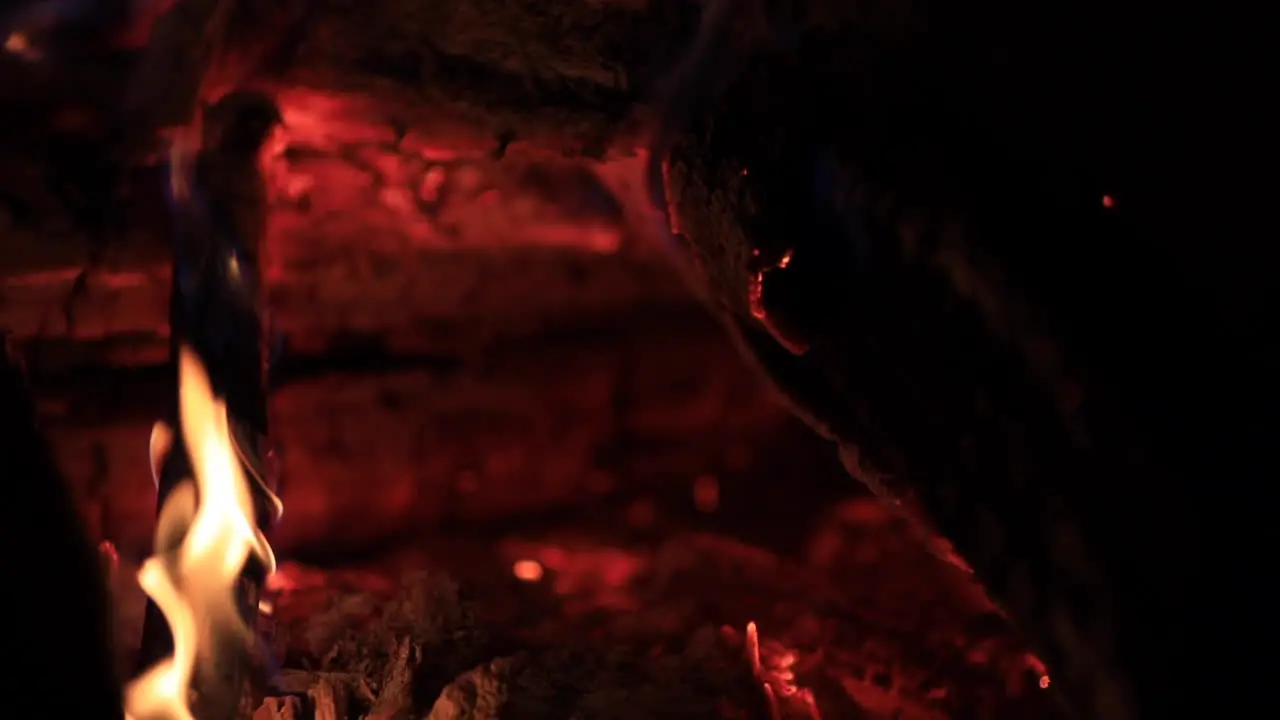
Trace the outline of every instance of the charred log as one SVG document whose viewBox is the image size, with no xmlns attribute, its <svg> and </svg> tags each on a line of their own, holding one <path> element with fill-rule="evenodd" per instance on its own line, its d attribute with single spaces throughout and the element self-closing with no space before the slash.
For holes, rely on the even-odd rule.
<svg viewBox="0 0 1280 720">
<path fill-rule="evenodd" d="M 1263 456 L 1252 424 L 1272 414 L 1246 390 L 1263 378 L 1260 299 L 1275 293 L 1240 258 L 1269 259 L 1274 252 L 1209 240 L 1222 218 L 1204 209 L 1169 163 L 1180 157 L 1205 178 L 1224 175 L 1188 149 L 1205 140 L 1197 124 L 1180 115 L 1181 100 L 1163 92 L 1190 52 L 1172 33 L 1160 37 L 1160 67 L 1128 62 L 1128 42 L 1143 21 L 1133 9 L 1115 8 L 1102 19 L 1079 7 L 1020 13 L 999 3 L 955 12 L 919 3 L 893 18 L 855 12 L 822 14 L 816 3 L 794 16 L 769 8 L 775 41 L 738 54 L 728 76 L 690 73 L 686 81 L 712 91 L 704 106 L 675 107 L 667 188 L 676 226 L 739 339 L 815 428 L 838 443 L 852 472 L 881 494 L 932 518 L 1047 655 L 1054 682 L 1085 718 L 1161 717 L 1207 691 L 1194 676 L 1201 640 L 1228 614 L 1266 624 L 1259 616 L 1193 599 L 1246 582 L 1229 548 L 1256 542 L 1250 523 L 1210 532 L 1205 525 L 1203 479 L 1225 458 L 1250 463 Z M 1018 34 L 997 36 L 998 12 L 1019 17 Z M 1240 269 L 1229 278 L 1197 269 L 1200 263 Z"/>
</svg>

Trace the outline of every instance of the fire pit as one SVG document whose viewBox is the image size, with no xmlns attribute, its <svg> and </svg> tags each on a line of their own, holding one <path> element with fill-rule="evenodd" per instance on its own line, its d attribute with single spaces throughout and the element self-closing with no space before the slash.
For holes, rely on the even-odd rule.
<svg viewBox="0 0 1280 720">
<path fill-rule="evenodd" d="M 644 177 L 649 159 L 622 134 L 594 147 L 613 118 L 589 118 L 596 128 L 557 128 L 535 113 L 495 114 L 485 122 L 519 121 L 509 129 L 469 125 L 470 110 L 442 114 L 372 82 L 352 87 L 348 51 L 316 43 L 342 20 L 334 5 L 311 18 L 293 68 L 255 77 L 252 95 L 228 95 L 220 83 L 270 46 L 227 38 L 246 20 L 235 3 L 178 2 L 150 33 L 123 33 L 139 61 L 112 80 L 139 124 L 127 136 L 94 134 L 95 102 L 70 102 L 90 124 L 64 129 L 102 159 L 171 123 L 184 98 L 233 98 L 205 108 L 202 125 L 169 131 L 167 163 L 130 158 L 114 176 L 57 177 L 72 186 L 20 188 L 9 206 L 39 210 L 11 218 L 5 241 L 25 251 L 4 273 L 3 324 L 27 352 L 46 431 L 108 570 L 119 673 L 131 681 L 124 706 L 130 718 L 378 718 L 852 718 L 1043 717 L 1046 673 L 944 546 L 857 491 L 831 449 L 808 433 L 742 359 L 669 264 Z M 11 73 L 26 77 L 61 60 L 27 31 Z M 184 37 L 198 43 L 192 74 L 166 84 L 159 69 Z M 256 445 L 266 428 L 257 357 L 269 355 L 271 460 Z M 93 193 L 120 207 L 94 215 Z M 342 72 L 316 75 L 307 56 Z M 282 475 L 283 517 L 270 490 Z M 88 267 L 62 260 L 88 251 Z M 557 152 L 572 144 L 593 158 Z M 246 561 L 263 572 L 239 576 Z"/>
<path fill-rule="evenodd" d="M 263 587 L 251 704 L 240 709 L 258 718 L 509 718 L 528 717 L 849 718 L 1043 717 L 1047 675 L 965 571 L 852 482 L 833 451 L 791 415 L 703 311 L 621 207 L 640 160 L 588 163 L 511 151 L 501 161 L 449 136 L 397 144 L 381 137 L 360 104 L 306 92 L 279 93 L 285 132 L 264 158 L 273 209 L 262 260 L 273 330 L 287 341 L 273 370 L 271 422 L 286 509 L 270 538 L 281 565 Z M 137 249 L 120 260 L 136 269 L 101 268 L 90 273 L 63 324 L 27 333 L 27 348 L 48 434 L 94 536 L 110 548 L 119 670 L 126 677 L 136 668 L 146 600 L 136 581 L 138 564 L 152 552 L 155 497 L 145 440 L 174 392 L 160 360 L 166 340 L 167 259 Z M 44 271 L 10 276 L 10 292 L 57 298 L 66 276 Z"/>
<path fill-rule="evenodd" d="M 939 4 L 635 1 L 185 0 L 85 3 L 26 0 L 0 14 L 0 100 L 10 129 L 0 140 L 0 330 L 5 334 L 2 474 L 14 470 L 15 548 L 33 544 L 50 555 L 21 553 L 22 623 L 40 631 L 19 681 L 54 714 L 136 720 L 263 718 L 881 718 L 1162 717 L 1198 693 L 1192 638 L 1247 637 L 1251 613 L 1209 609 L 1195 591 L 1247 585 L 1214 565 L 1208 539 L 1227 536 L 1233 554 L 1255 522 L 1207 533 L 1202 486 L 1226 458 L 1249 458 L 1261 434 L 1238 406 L 1263 406 L 1254 379 L 1272 373 L 1255 327 L 1273 283 L 1243 247 L 1181 240 L 1223 234 L 1217 217 L 1194 233 L 1157 210 L 1210 204 L 1181 200 L 1152 158 L 1182 157 L 1187 143 L 1153 139 L 1186 104 L 1144 100 L 1122 81 L 1124 18 L 1026 19 L 1026 38 L 1004 38 L 998 6 L 952 14 Z M 1185 348 L 1189 336 L 1219 356 L 1202 362 Z M 1028 250 L 1026 232 L 1037 231 L 1055 257 Z"/>
</svg>

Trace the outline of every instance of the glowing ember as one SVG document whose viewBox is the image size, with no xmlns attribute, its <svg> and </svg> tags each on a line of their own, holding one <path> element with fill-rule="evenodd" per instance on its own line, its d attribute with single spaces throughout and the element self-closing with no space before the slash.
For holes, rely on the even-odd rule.
<svg viewBox="0 0 1280 720">
<path fill-rule="evenodd" d="M 161 509 L 156 531 L 155 554 L 139 569 L 138 582 L 163 613 L 172 631 L 174 650 L 172 656 L 156 664 L 125 689 L 125 712 L 128 720 L 195 720 L 187 704 L 198 662 L 203 669 L 215 667 L 220 655 L 237 646 L 248 647 L 253 633 L 240 615 L 234 589 L 251 554 L 263 563 L 269 575 L 276 569 L 272 550 L 255 522 L 252 496 L 230 436 L 225 404 L 214 397 L 207 373 L 192 350 L 183 347 L 179 354 L 179 390 L 180 424 L 195 477 L 176 486 Z"/>
<path fill-rule="evenodd" d="M 1102 195 L 1102 204 L 1104 208 L 1109 209 L 1113 208 L 1115 204 L 1114 198 L 1109 195 Z"/>
<path fill-rule="evenodd" d="M 763 290 L 764 270 L 756 272 L 749 280 L 748 291 L 748 299 L 750 311 L 755 318 L 763 320 L 766 317 L 767 313 L 763 304 Z"/>
<path fill-rule="evenodd" d="M 751 273 L 748 278 L 746 291 L 749 310 L 752 316 L 761 322 L 779 344 L 794 354 L 802 354 L 808 350 L 807 342 L 784 329 L 769 312 L 764 299 L 765 285 L 769 277 L 776 275 L 790 266 L 793 260 L 794 249 L 787 249 L 775 259 L 771 260 L 761 255 L 759 248 L 752 250 L 750 263 Z"/>
<path fill-rule="evenodd" d="M 748 289 L 748 299 L 751 312 L 754 317 L 763 320 L 767 319 L 767 313 L 763 301 L 763 285 L 766 277 L 770 272 L 787 268 L 791 263 L 793 255 L 793 249 L 787 249 L 773 264 L 761 264 L 761 256 L 759 248 L 752 250 L 753 262 L 757 267 L 749 282 Z"/>
<path fill-rule="evenodd" d="M 108 540 L 102 540 L 99 544 L 98 551 L 109 573 L 113 573 L 119 568 L 119 554 L 114 544 Z"/>
<path fill-rule="evenodd" d="M 164 421 L 157 421 L 153 426 L 149 446 L 149 457 L 153 483 L 158 488 L 160 483 L 161 471 L 164 459 L 168 454 L 173 444 L 173 430 Z"/>
<path fill-rule="evenodd" d="M 38 59 L 38 54 L 26 34 L 20 31 L 14 31 L 7 36 L 4 43 L 4 47 L 5 51 L 22 58 L 30 60 Z"/>
<path fill-rule="evenodd" d="M 513 573 L 515 577 L 525 582 L 537 582 L 542 579 L 544 573 L 543 566 L 535 560 L 527 559 L 514 562 L 513 569 Z"/>
<path fill-rule="evenodd" d="M 1047 671 L 1047 667 L 1039 657 L 1031 653 L 1027 653 L 1024 658 L 1027 666 L 1039 677 L 1038 685 L 1042 689 L 1048 689 L 1051 683 L 1051 679 Z"/>
<path fill-rule="evenodd" d="M 762 656 L 760 639 L 756 622 L 747 623 L 744 640 L 744 650 L 753 672 L 760 683 L 770 709 L 771 719 L 778 720 L 783 717 L 806 717 L 812 720 L 821 720 L 821 715 L 811 690 L 797 686 L 794 668 L 798 659 L 796 653 L 773 643 L 772 652 Z"/>
</svg>

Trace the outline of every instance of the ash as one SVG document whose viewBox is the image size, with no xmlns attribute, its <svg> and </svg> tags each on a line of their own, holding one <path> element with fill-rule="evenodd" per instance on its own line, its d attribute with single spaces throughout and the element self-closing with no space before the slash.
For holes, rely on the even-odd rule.
<svg viewBox="0 0 1280 720">
<path fill-rule="evenodd" d="M 552 529 L 481 542 L 467 538 L 417 547 L 357 567 L 323 568 L 285 562 L 269 584 L 263 623 L 265 681 L 254 690 L 254 720 L 578 718 L 730 718 L 770 720 L 855 719 L 1041 718 L 1051 716 L 1030 655 L 963 573 L 928 552 L 891 541 L 885 520 L 863 503 L 834 511 L 802 561 L 719 534 L 683 532 L 643 539 L 575 528 Z"/>
</svg>

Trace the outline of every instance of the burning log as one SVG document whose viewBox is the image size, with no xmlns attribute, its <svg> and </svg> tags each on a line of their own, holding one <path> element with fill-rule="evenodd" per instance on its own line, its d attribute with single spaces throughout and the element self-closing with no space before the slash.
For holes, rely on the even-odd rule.
<svg viewBox="0 0 1280 720">
<path fill-rule="evenodd" d="M 487 149 L 463 145 L 454 135 L 424 136 L 425 148 L 393 143 L 395 118 L 373 106 L 288 91 L 279 97 L 286 120 L 280 153 L 265 160 L 271 222 L 262 257 L 274 327 L 287 341 L 291 353 L 317 354 L 364 345 L 404 354 L 474 353 L 494 344 L 614 322 L 640 308 L 690 308 L 697 306 L 660 256 L 635 241 L 635 233 L 618 210 L 627 190 L 618 179 L 638 173 L 640 162 L 626 159 L 597 166 L 513 154 L 499 162 L 486 158 Z M 15 226 L 7 234 L 25 259 L 0 269 L 0 321 L 39 358 L 42 371 L 70 365 L 142 365 L 162 361 L 167 351 L 170 268 L 160 252 L 170 223 L 157 212 L 164 178 L 140 172 L 127 211 L 128 231 L 101 240 L 112 244 L 111 255 L 92 271 L 83 266 L 93 244 L 80 237 L 57 247 L 35 237 L 35 228 Z"/>
<path fill-rule="evenodd" d="M 155 128 L 184 121 L 195 113 L 188 89 L 204 81 L 205 59 L 184 71 L 165 48 L 203 48 L 206 30 L 219 24 L 201 20 L 220 6 L 238 29 L 228 34 L 252 46 L 265 36 L 300 40 L 290 61 L 254 67 L 251 75 L 278 97 L 292 137 L 269 162 L 279 230 L 264 253 L 271 303 L 290 341 L 314 350 L 358 338 L 416 348 L 480 344 L 569 323 L 578 311 L 606 317 L 640 301 L 687 305 L 687 294 L 658 261 L 613 252 L 635 231 L 619 225 L 617 201 L 598 187 L 586 189 L 540 167 L 507 172 L 489 158 L 504 118 L 476 121 L 475 113 L 489 112 L 475 81 L 451 85 L 440 107 L 417 91 L 438 86 L 389 79 L 360 57 L 387 50 L 376 34 L 387 22 L 377 13 L 408 11 L 395 2 L 348 17 L 341 3 L 314 4 L 281 33 L 249 3 L 182 0 L 133 72 L 110 81 L 81 82 L 103 95 L 81 98 L 108 115 L 118 109 L 120 96 L 133 93 L 123 125 L 155 144 Z M 52 165 L 66 138 L 50 139 L 47 118 L 36 126 L 42 137 L 0 149 L 12 166 L 0 185 L 0 230 L 19 250 L 0 273 L 0 322 L 20 338 L 79 353 L 89 362 L 132 364 L 164 355 L 166 345 L 167 229 L 150 199 L 162 181 L 137 159 L 111 169 L 116 140 L 100 133 L 78 141 L 76 154 Z M 557 47 L 568 33 L 582 33 L 586 53 L 578 71 L 552 63 L 552 47 L 540 54 L 549 86 L 531 93 L 556 95 L 556 88 L 572 85 L 588 95 L 564 111 L 591 114 L 595 90 L 568 76 L 591 68 L 595 52 L 630 61 L 634 72 L 648 78 L 679 40 L 666 15 L 681 16 L 688 10 L 659 5 L 606 8 L 609 28 L 646 31 L 631 50 L 589 39 L 598 27 L 595 6 L 530 11 L 543 23 L 568 22 L 554 33 Z M 435 6 L 411 25 L 393 20 L 389 26 L 452 43 L 462 34 L 435 35 L 453 13 Z M 503 31 L 528 52 L 527 15 L 513 8 L 502 16 Z M 557 111 L 521 136 L 521 140 L 560 133 L 572 127 Z M 92 219 L 63 195 L 92 199 L 108 216 Z M 515 141 L 511 156 L 529 150 L 559 158 L 558 147 Z M 517 90 L 500 62 L 492 69 L 494 90 Z M 288 79 L 295 69 L 326 73 L 311 88 Z M 646 82 L 622 77 L 591 80 L 619 84 L 637 98 Z M 339 30 L 357 45 L 344 49 L 314 40 Z M 494 109 L 519 121 L 525 101 L 512 98 Z M 547 196 L 558 195 L 588 212 L 555 211 Z M 466 65 L 465 50 L 484 54 L 486 42 L 450 54 Z M 57 83 L 66 67 L 46 72 Z M 354 76 L 361 90 L 342 90 Z M 235 40 L 222 53 L 239 53 Z M 427 53 L 416 40 L 406 46 Z M 316 57 L 338 50 L 339 58 Z"/>
<path fill-rule="evenodd" d="M 1207 159 L 1233 155 L 1189 150 L 1235 132 L 1220 107 L 1190 122 L 1180 63 L 1214 67 L 1219 60 L 1167 35 L 1158 59 L 1134 65 L 1125 29 L 1148 25 L 1136 6 L 1114 8 L 1104 24 L 1078 6 L 1028 13 L 1014 37 L 998 29 L 999 4 L 952 13 L 929 1 L 887 9 L 813 2 L 789 18 L 763 3 L 778 32 L 755 48 L 732 48 L 723 27 L 708 29 L 719 45 L 692 61 L 668 118 L 670 153 L 654 179 L 664 180 L 682 249 L 739 340 L 816 430 L 837 442 L 850 471 L 893 505 L 936 525 L 1044 653 L 1058 690 L 1082 716 L 1115 719 L 1168 716 L 1189 705 L 1223 703 L 1195 672 L 1202 646 L 1234 635 L 1219 626 L 1227 616 L 1258 626 L 1270 611 L 1191 600 L 1252 583 L 1232 548 L 1257 546 L 1259 520 L 1205 533 L 1206 511 L 1204 481 L 1228 461 L 1259 482 L 1271 455 L 1253 423 L 1274 413 L 1256 395 L 1275 362 L 1262 298 L 1275 290 L 1255 269 L 1276 263 L 1248 238 L 1266 221 L 1243 210 L 1257 190 L 1235 181 L 1213 188 L 1241 212 L 1227 219 L 1188 177 L 1246 177 Z M 1269 504 L 1234 495 L 1228 506 Z M 1252 155 L 1256 134 L 1239 153 Z"/>
</svg>

